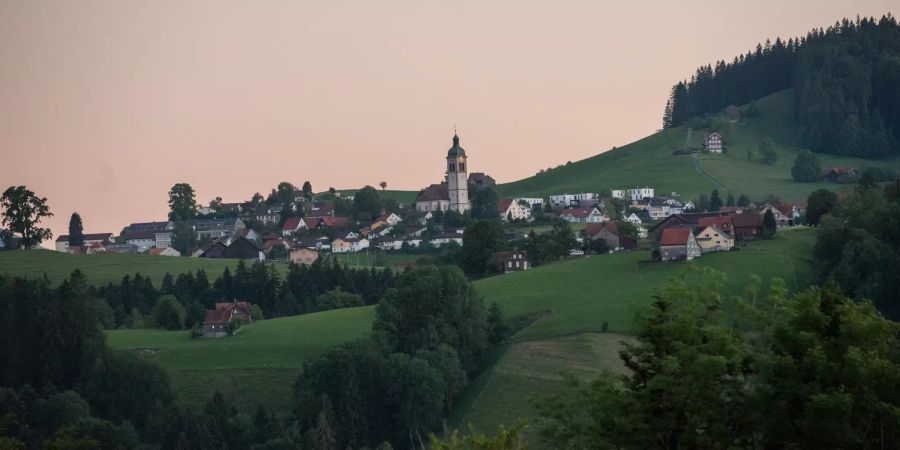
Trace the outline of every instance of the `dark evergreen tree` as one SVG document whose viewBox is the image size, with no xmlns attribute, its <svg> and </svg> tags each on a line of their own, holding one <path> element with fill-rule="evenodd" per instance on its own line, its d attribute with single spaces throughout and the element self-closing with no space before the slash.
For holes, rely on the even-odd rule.
<svg viewBox="0 0 900 450">
<path fill-rule="evenodd" d="M 79 247 L 84 245 L 84 239 L 82 219 L 78 213 L 74 212 L 71 216 L 69 223 L 69 247 Z"/>
<path fill-rule="evenodd" d="M 762 236 L 765 238 L 771 238 L 775 235 L 777 227 L 777 223 L 775 219 L 774 215 L 771 209 L 767 209 L 763 217 L 762 230 Z"/>
<path fill-rule="evenodd" d="M 710 197 L 709 204 L 709 211 L 718 212 L 722 205 L 722 201 L 718 190 L 713 190 Z"/>
</svg>

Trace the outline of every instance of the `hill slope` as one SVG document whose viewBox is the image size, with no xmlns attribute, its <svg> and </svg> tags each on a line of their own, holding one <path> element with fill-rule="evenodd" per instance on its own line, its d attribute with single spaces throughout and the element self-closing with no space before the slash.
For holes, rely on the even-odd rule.
<svg viewBox="0 0 900 450">
<path fill-rule="evenodd" d="M 685 198 L 692 199 L 715 188 L 721 192 L 744 193 L 758 200 L 769 194 L 774 194 L 787 201 L 801 201 L 813 190 L 825 187 L 835 190 L 841 186 L 827 183 L 798 183 L 791 179 L 790 168 L 798 151 L 800 129 L 791 113 L 791 92 L 785 90 L 756 101 L 760 115 L 733 124 L 729 123 L 717 130 L 724 132 L 727 144 L 727 152 L 720 155 L 707 155 L 700 157 L 702 168 L 725 186 L 704 176 L 695 169 L 691 155 L 672 155 L 672 151 L 684 148 L 687 141 L 687 130 L 685 126 L 660 131 L 638 141 L 583 160 L 552 169 L 548 172 L 498 186 L 500 195 L 543 196 L 560 193 L 594 192 L 605 189 L 634 187 L 645 185 L 655 187 L 658 193 L 678 192 Z M 860 168 L 871 166 L 896 168 L 897 160 L 874 160 L 828 155 L 819 155 L 823 166 L 838 165 Z M 779 161 L 774 165 L 747 162 L 747 149 L 756 149 L 764 137 L 770 137 L 775 143 Z M 703 130 L 693 129 L 692 145 L 697 148 L 702 142 Z"/>
<path fill-rule="evenodd" d="M 804 287 L 811 279 L 811 262 L 809 258 L 813 237 L 812 230 L 795 230 L 782 233 L 772 241 L 758 242 L 740 251 L 708 255 L 690 264 L 659 264 L 638 270 L 637 261 L 648 257 L 646 252 L 606 255 L 552 264 L 527 271 L 476 281 L 475 288 L 487 303 L 498 302 L 509 317 L 550 310 L 549 315 L 515 335 L 512 342 L 543 348 L 550 347 L 587 373 L 616 365 L 616 340 L 601 336 L 556 340 L 561 337 L 599 330 L 604 322 L 608 322 L 610 331 L 628 335 L 634 311 L 651 301 L 651 294 L 671 277 L 685 274 L 691 265 L 711 266 L 728 273 L 731 288 L 742 286 L 749 278 L 747 266 L 766 279 L 777 276 L 787 278 L 790 288 Z M 259 401 L 275 411 L 286 411 L 290 406 L 291 386 L 304 361 L 327 348 L 368 334 L 375 311 L 371 306 L 263 321 L 249 326 L 236 337 L 216 340 L 190 340 L 188 331 L 118 330 L 107 333 L 109 344 L 119 350 L 137 350 L 162 364 L 169 372 L 181 404 L 186 406 L 202 404 L 216 388 L 224 392 L 250 412 Z M 495 378 L 490 371 L 461 400 L 455 423 L 471 423 L 488 428 L 498 423 L 511 423 L 520 413 L 529 411 L 529 395 L 559 388 L 560 383 L 548 382 L 543 389 L 534 389 L 532 385 L 541 383 L 543 374 L 558 380 L 559 364 L 538 358 L 520 359 L 529 351 L 514 348 L 509 354 L 517 359 L 500 361 L 501 375 Z M 580 349 L 586 346 L 607 358 L 585 358 Z M 518 374 L 514 368 L 534 364 L 534 371 Z M 529 343 L 551 340 L 547 345 Z"/>
<path fill-rule="evenodd" d="M 736 123 L 722 122 L 722 126 L 714 128 L 725 133 L 728 152 L 720 155 L 704 155 L 699 158 L 700 166 L 709 176 L 699 172 L 691 155 L 673 155 L 672 151 L 686 148 L 688 130 L 686 126 L 663 130 L 630 144 L 523 179 L 498 185 L 497 190 L 501 196 L 547 197 L 554 194 L 602 191 L 608 189 L 647 186 L 655 187 L 659 194 L 678 192 L 684 199 L 694 199 L 717 188 L 724 198 L 729 191 L 736 197 L 742 193 L 754 199 L 762 199 L 771 193 L 786 201 L 804 201 L 810 192 L 820 188 L 839 190 L 845 186 L 828 183 L 799 183 L 792 180 L 789 170 L 799 150 L 801 128 L 792 115 L 792 93 L 786 89 L 756 101 L 759 114 Z M 861 169 L 869 166 L 900 169 L 900 158 L 875 160 L 819 154 L 823 166 L 840 165 Z M 769 137 L 774 141 L 778 159 L 777 164 L 769 165 L 747 161 L 747 149 L 756 150 L 764 137 Z M 414 201 L 417 191 L 385 191 L 382 196 L 407 204 Z M 693 129 L 692 134 L 692 147 L 699 147 L 702 143 L 704 129 Z M 478 169 L 491 174 L 490 166 Z"/>
</svg>

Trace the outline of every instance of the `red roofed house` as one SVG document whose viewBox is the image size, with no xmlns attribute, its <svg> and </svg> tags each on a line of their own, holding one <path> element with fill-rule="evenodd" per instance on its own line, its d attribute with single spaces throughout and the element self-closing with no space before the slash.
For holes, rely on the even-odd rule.
<svg viewBox="0 0 900 450">
<path fill-rule="evenodd" d="M 226 325 L 233 320 L 240 320 L 246 323 L 252 323 L 252 319 L 250 309 L 250 305 L 244 301 L 232 301 L 234 302 L 215 303 L 215 309 L 207 310 L 203 325 L 203 338 L 219 338 L 227 336 L 227 332 Z"/>
<path fill-rule="evenodd" d="M 762 216 L 755 213 L 750 212 L 742 214 L 737 214 L 732 217 L 732 222 L 734 229 L 734 237 L 738 240 L 753 240 L 761 235 L 762 227 Z"/>
<path fill-rule="evenodd" d="M 297 217 L 291 217 L 285 221 L 282 227 L 282 235 L 287 237 L 292 235 L 302 230 L 307 230 L 307 223 L 304 219 Z M 316 219 L 309 219 L 312 221 Z"/>
<path fill-rule="evenodd" d="M 497 210 L 502 221 L 506 222 L 510 219 L 515 220 L 531 220 L 531 208 L 520 205 L 519 203 L 510 198 L 506 198 L 498 200 L 497 205 Z"/>
<path fill-rule="evenodd" d="M 83 245 L 89 248 L 92 244 L 97 243 L 102 244 L 111 243 L 112 239 L 112 233 L 97 233 L 93 234 L 83 234 Z M 59 235 L 55 242 L 56 251 L 67 253 L 69 249 L 69 235 Z"/>
<path fill-rule="evenodd" d="M 659 248 L 660 260 L 665 261 L 690 260 L 701 255 L 701 249 L 695 238 L 691 227 L 680 227 L 676 228 L 665 228 L 660 235 Z"/>
<path fill-rule="evenodd" d="M 720 230 L 733 235 L 733 231 L 732 216 L 714 216 L 712 217 L 703 217 L 698 219 L 698 225 L 705 227 L 710 226 L 714 226 Z"/>
<path fill-rule="evenodd" d="M 569 209 L 564 209 L 560 214 L 560 218 L 569 222 L 578 223 L 599 223 L 603 221 L 604 217 L 597 208 L 592 208 L 588 209 L 584 208 L 571 208 Z"/>
</svg>

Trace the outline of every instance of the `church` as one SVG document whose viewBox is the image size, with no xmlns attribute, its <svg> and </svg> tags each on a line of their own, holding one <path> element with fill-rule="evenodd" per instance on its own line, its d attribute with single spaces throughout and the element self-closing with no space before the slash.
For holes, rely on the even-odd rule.
<svg viewBox="0 0 900 450">
<path fill-rule="evenodd" d="M 416 209 L 423 212 L 452 210 L 462 213 L 470 209 L 468 186 L 467 157 L 464 150 L 459 144 L 459 135 L 453 134 L 453 146 L 448 150 L 447 155 L 446 177 L 444 182 L 440 184 L 433 184 L 419 193 L 416 202 Z"/>
</svg>

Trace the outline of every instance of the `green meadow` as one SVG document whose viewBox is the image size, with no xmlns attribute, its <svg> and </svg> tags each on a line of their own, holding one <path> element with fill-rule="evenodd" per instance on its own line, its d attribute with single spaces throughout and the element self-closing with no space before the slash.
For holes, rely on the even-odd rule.
<svg viewBox="0 0 900 450">
<path fill-rule="evenodd" d="M 89 282 L 95 285 L 105 285 L 110 282 L 119 283 L 125 275 L 140 274 L 151 278 L 158 288 L 166 273 L 177 274 L 204 269 L 211 278 L 216 279 L 228 266 L 233 270 L 237 264 L 237 260 L 172 257 L 142 254 L 116 254 L 72 255 L 49 250 L 29 250 L 0 252 L 0 274 L 10 274 L 34 278 L 46 276 L 52 283 L 57 284 L 69 276 L 75 269 L 79 269 L 86 274 Z"/>
<path fill-rule="evenodd" d="M 687 274 L 691 266 L 708 266 L 727 273 L 729 289 L 735 290 L 747 284 L 752 273 L 761 276 L 766 284 L 774 277 L 784 278 L 791 289 L 804 289 L 812 280 L 810 253 L 815 236 L 811 229 L 781 231 L 772 241 L 757 241 L 738 251 L 706 255 L 690 263 L 657 264 L 639 268 L 637 262 L 650 256 L 646 251 L 589 257 L 551 264 L 525 271 L 475 281 L 476 290 L 488 303 L 498 302 L 509 317 L 544 313 L 541 318 L 514 335 L 503 351 L 496 352 L 493 366 L 467 388 L 450 423 L 458 427 L 470 424 L 488 430 L 501 423 L 512 424 L 517 418 L 533 416 L 532 398 L 548 394 L 562 387 L 562 371 L 571 371 L 584 378 L 605 370 L 617 370 L 619 342 L 631 332 L 632 317 L 639 308 L 650 303 L 652 294 L 669 279 Z M 276 411 L 289 411 L 293 381 L 306 361 L 330 347 L 368 335 L 374 311 L 371 306 L 261 321 L 245 327 L 236 337 L 214 340 L 191 340 L 187 331 L 121 330 L 107 332 L 109 344 L 117 350 L 136 351 L 167 368 L 181 404 L 187 406 L 202 404 L 218 389 L 249 411 L 259 402 Z M 609 333 L 599 333 L 606 322 Z"/>
</svg>

